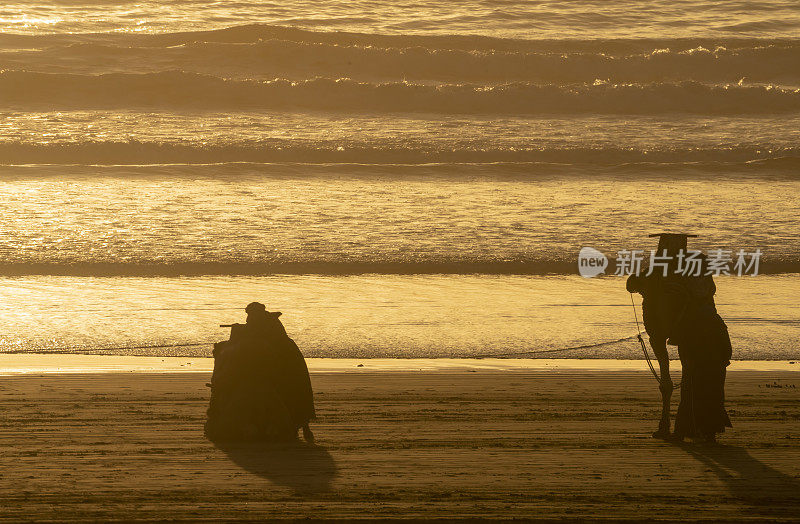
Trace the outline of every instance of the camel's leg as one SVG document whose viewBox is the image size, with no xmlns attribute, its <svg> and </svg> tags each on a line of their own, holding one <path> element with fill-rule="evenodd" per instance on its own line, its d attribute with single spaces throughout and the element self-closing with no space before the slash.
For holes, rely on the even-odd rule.
<svg viewBox="0 0 800 524">
<path fill-rule="evenodd" d="M 302 428 L 303 436 L 305 441 L 309 443 L 314 443 L 315 438 L 313 433 L 310 428 L 308 423 L 307 423 L 302 426 Z"/>
<path fill-rule="evenodd" d="M 659 364 L 661 381 L 659 389 L 660 389 L 662 401 L 662 412 L 658 430 L 652 435 L 657 438 L 668 438 L 670 435 L 670 407 L 671 397 L 673 390 L 673 385 L 670 374 L 669 359 L 666 343 L 666 339 L 657 339 L 651 338 L 650 342 Z"/>
</svg>

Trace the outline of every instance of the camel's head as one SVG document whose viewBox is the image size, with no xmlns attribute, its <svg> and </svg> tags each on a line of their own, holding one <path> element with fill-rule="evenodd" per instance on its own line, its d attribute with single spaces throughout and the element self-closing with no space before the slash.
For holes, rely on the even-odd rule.
<svg viewBox="0 0 800 524">
<path fill-rule="evenodd" d="M 643 295 L 647 292 L 648 284 L 646 277 L 638 275 L 632 274 L 627 278 L 626 284 L 626 288 L 629 293 L 638 293 Z"/>
</svg>

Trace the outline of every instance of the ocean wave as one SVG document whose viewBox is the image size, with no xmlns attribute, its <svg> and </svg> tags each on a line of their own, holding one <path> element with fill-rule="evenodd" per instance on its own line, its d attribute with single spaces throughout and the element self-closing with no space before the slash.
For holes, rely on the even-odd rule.
<svg viewBox="0 0 800 524">
<path fill-rule="evenodd" d="M 417 48 L 516 52 L 521 51 L 567 53 L 601 52 L 613 54 L 637 54 L 665 48 L 684 50 L 700 47 L 711 49 L 721 46 L 730 49 L 775 45 L 782 46 L 800 46 L 796 38 L 698 37 L 660 38 L 509 38 L 463 33 L 458 34 L 376 33 L 349 31 L 314 30 L 284 25 L 262 24 L 245 24 L 212 30 L 148 33 L 144 32 L 46 33 L 35 35 L 16 34 L 9 32 L 0 33 L 0 47 L 32 49 L 63 45 L 89 43 L 142 47 L 166 47 L 197 43 L 253 43 L 269 40 L 349 46 L 392 48 Z"/>
<path fill-rule="evenodd" d="M 519 171 L 534 175 L 536 165 L 543 165 L 551 172 L 559 166 L 567 170 L 572 166 L 592 166 L 614 168 L 623 171 L 644 166 L 654 170 L 685 170 L 694 172 L 730 174 L 777 170 L 800 173 L 800 148 L 751 146 L 707 148 L 702 147 L 650 149 L 631 147 L 532 147 L 477 144 L 472 147 L 447 141 L 399 145 L 390 141 L 360 142 L 345 142 L 338 140 L 315 142 L 301 140 L 277 139 L 236 143 L 180 142 L 151 142 L 132 139 L 127 141 L 55 142 L 40 143 L 0 141 L 0 165 L 54 164 L 131 165 L 166 164 L 213 164 L 236 163 L 271 164 L 279 163 L 395 165 L 442 164 L 506 164 L 503 174 Z"/>
<path fill-rule="evenodd" d="M 149 73 L 173 69 L 225 77 L 266 79 L 280 77 L 294 80 L 321 77 L 389 80 L 393 79 L 497 82 L 520 81 L 562 83 L 589 82 L 600 79 L 622 82 L 645 82 L 689 79 L 706 82 L 730 82 L 795 83 L 800 77 L 800 43 L 762 44 L 729 48 L 718 44 L 687 47 L 686 43 L 672 43 L 673 47 L 650 47 L 631 53 L 616 54 L 601 47 L 593 50 L 509 49 L 466 49 L 416 45 L 401 47 L 313 41 L 268 39 L 251 42 L 223 42 L 193 41 L 165 47 L 119 45 L 86 42 L 44 47 L 40 49 L 0 52 L 0 68 L 88 74 L 115 72 Z"/>
<path fill-rule="evenodd" d="M 774 114 L 800 111 L 800 89 L 788 89 L 771 86 L 709 85 L 691 81 L 678 83 L 616 84 L 598 81 L 592 84 L 546 85 L 518 82 L 494 86 L 463 84 L 428 85 L 405 82 L 368 83 L 350 80 L 321 78 L 304 81 L 275 80 L 269 81 L 237 81 L 206 75 L 176 71 L 142 74 L 116 74 L 88 75 L 3 71 L 0 75 L 0 98 L 4 107 L 45 109 L 154 107 L 177 109 L 251 109 L 340 111 L 374 113 L 399 112 L 453 114 L 650 114 L 677 113 L 712 114 Z"/>
</svg>

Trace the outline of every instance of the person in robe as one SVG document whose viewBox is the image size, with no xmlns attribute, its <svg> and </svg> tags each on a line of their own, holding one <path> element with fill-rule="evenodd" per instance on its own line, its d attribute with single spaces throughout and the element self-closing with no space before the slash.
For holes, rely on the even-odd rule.
<svg viewBox="0 0 800 524">
<path fill-rule="evenodd" d="M 247 326 L 251 328 L 250 332 L 265 343 L 269 362 L 270 376 L 288 411 L 294 434 L 301 428 L 306 441 L 313 441 L 313 435 L 308 423 L 316 419 L 313 392 L 306 362 L 296 343 L 288 335 L 280 319 L 281 312 L 268 312 L 264 305 L 255 301 L 247 306 Z"/>
<path fill-rule="evenodd" d="M 724 389 L 727 367 L 730 363 L 732 348 L 727 326 L 716 310 L 714 298 L 716 287 L 710 275 L 694 277 L 683 277 L 667 289 L 667 298 L 678 312 L 669 334 L 671 344 L 677 344 L 682 367 L 681 396 L 675 422 L 673 438 L 680 441 L 688 437 L 707 443 L 716 442 L 716 436 L 732 425 L 725 407 Z"/>
<path fill-rule="evenodd" d="M 214 352 L 215 364 L 211 382 L 212 393 L 205 430 L 207 437 L 214 441 L 259 440 L 264 441 L 287 441 L 296 439 L 298 430 L 302 428 L 306 441 L 313 442 L 313 436 L 308 423 L 316 418 L 309 374 L 302 353 L 286 332 L 278 317 L 281 313 L 267 311 L 263 304 L 255 302 L 246 307 L 247 319 L 246 324 L 232 324 L 230 340 L 215 344 Z"/>
</svg>

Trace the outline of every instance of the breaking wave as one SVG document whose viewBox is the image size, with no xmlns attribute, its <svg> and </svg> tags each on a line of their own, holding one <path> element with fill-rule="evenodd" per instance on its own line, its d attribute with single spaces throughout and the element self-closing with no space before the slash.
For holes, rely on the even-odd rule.
<svg viewBox="0 0 800 524">
<path fill-rule="evenodd" d="M 584 174 L 602 171 L 604 167 L 624 173 L 627 168 L 646 167 L 651 171 L 679 173 L 738 174 L 770 172 L 777 169 L 785 173 L 800 173 L 800 148 L 748 146 L 645 149 L 635 147 L 511 146 L 477 144 L 455 147 L 452 142 L 400 145 L 385 141 L 346 143 L 338 140 L 315 142 L 307 142 L 275 139 L 240 143 L 211 143 L 151 142 L 133 139 L 126 141 L 52 142 L 46 143 L 0 142 L 0 165 L 49 164 L 133 165 L 152 164 L 207 164 L 242 163 L 265 164 L 270 163 L 397 165 L 434 164 L 503 164 L 501 172 L 495 173 L 486 165 L 483 174 L 518 174 L 534 176 L 540 172 L 569 174 L 571 167 L 579 166 Z"/>
<path fill-rule="evenodd" d="M 0 33 L 0 46 L 8 48 L 29 49 L 83 43 L 107 44 L 130 47 L 168 47 L 201 42 L 224 43 L 254 43 L 270 40 L 279 40 L 289 42 L 388 48 L 417 48 L 490 51 L 587 52 L 601 51 L 616 54 L 631 54 L 645 52 L 655 49 L 688 49 L 703 47 L 712 49 L 718 46 L 735 49 L 774 44 L 793 46 L 800 45 L 795 38 L 764 38 L 728 37 L 698 38 L 694 37 L 678 38 L 574 38 L 540 39 L 507 38 L 470 34 L 408 34 L 370 33 L 350 31 L 318 31 L 283 25 L 259 24 L 245 24 L 215 30 L 153 33 L 120 32 L 104 33 L 46 33 L 35 35 L 16 34 L 9 32 Z"/>
<path fill-rule="evenodd" d="M 615 84 L 604 82 L 568 85 L 539 85 L 522 81 L 494 86 L 463 84 L 430 85 L 406 82 L 375 83 L 323 78 L 301 81 L 277 79 L 272 81 L 232 80 L 206 75 L 176 71 L 141 74 L 118 73 L 97 75 L 55 74 L 4 70 L 0 75 L 0 95 L 4 106 L 12 108 L 112 108 L 153 107 L 175 109 L 235 109 L 316 110 L 377 113 L 400 112 L 455 114 L 643 114 L 684 113 L 721 115 L 787 113 L 800 111 L 800 90 L 769 86 L 707 85 L 693 81 L 640 84 Z"/>
<path fill-rule="evenodd" d="M 581 83 L 602 79 L 618 82 L 650 82 L 691 79 L 704 82 L 720 83 L 729 82 L 796 83 L 800 78 L 800 42 L 755 42 L 749 45 L 733 44 L 729 47 L 712 42 L 658 42 L 615 49 L 619 44 L 607 43 L 579 46 L 572 42 L 559 49 L 549 45 L 500 41 L 495 48 L 485 48 L 482 39 L 476 39 L 472 46 L 458 42 L 443 42 L 429 38 L 403 41 L 405 37 L 381 38 L 373 35 L 373 40 L 338 41 L 321 38 L 296 38 L 292 40 L 273 38 L 236 42 L 185 39 L 176 45 L 149 46 L 147 41 L 131 45 L 97 42 L 80 42 L 30 49 L 0 52 L 0 66 L 7 69 L 93 74 L 112 72 L 154 72 L 171 69 L 235 78 L 277 78 L 302 79 L 318 77 L 338 78 L 343 77 L 365 80 L 434 80 L 454 82 L 498 82 L 519 81 L 557 83 Z"/>
</svg>

